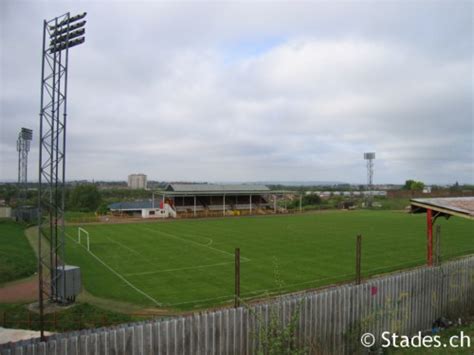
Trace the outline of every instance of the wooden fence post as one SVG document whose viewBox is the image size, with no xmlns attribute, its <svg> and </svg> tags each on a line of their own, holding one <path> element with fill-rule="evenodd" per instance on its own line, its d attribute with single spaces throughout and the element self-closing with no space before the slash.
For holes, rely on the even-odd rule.
<svg viewBox="0 0 474 355">
<path fill-rule="evenodd" d="M 433 224 L 432 211 L 431 209 L 427 209 L 426 213 L 427 233 L 427 265 L 432 267 L 433 263 Z"/>
<path fill-rule="evenodd" d="M 441 227 L 440 225 L 436 225 L 435 242 L 435 265 L 438 266 L 441 264 Z"/>
<path fill-rule="evenodd" d="M 240 306 L 240 248 L 236 248 L 235 251 L 235 294 L 234 307 L 236 308 Z"/>
<path fill-rule="evenodd" d="M 356 283 L 358 286 L 361 282 L 361 247 L 362 249 L 361 240 L 361 235 L 359 234 L 356 239 Z"/>
</svg>

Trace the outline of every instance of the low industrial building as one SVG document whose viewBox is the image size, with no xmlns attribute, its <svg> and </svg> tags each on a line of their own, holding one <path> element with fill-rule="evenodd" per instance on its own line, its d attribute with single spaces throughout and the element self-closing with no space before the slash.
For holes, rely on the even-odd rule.
<svg viewBox="0 0 474 355">
<path fill-rule="evenodd" d="M 143 218 L 176 218 L 176 212 L 170 205 L 157 201 L 156 206 L 154 199 L 150 200 L 144 200 L 128 202 L 123 202 L 113 203 L 107 206 L 113 215 L 118 216 L 140 217 Z"/>
</svg>

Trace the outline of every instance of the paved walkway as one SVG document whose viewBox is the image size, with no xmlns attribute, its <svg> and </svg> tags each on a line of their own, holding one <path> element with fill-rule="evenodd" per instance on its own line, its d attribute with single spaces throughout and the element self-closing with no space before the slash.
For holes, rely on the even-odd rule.
<svg viewBox="0 0 474 355">
<path fill-rule="evenodd" d="M 40 336 L 40 332 L 38 331 L 25 330 L 15 329 L 8 329 L 1 327 L 0 328 L 0 344 L 4 344 L 10 342 L 15 342 L 21 340 L 33 338 L 39 338 Z M 45 335 L 50 335 L 53 333 L 47 332 L 45 332 Z"/>
</svg>

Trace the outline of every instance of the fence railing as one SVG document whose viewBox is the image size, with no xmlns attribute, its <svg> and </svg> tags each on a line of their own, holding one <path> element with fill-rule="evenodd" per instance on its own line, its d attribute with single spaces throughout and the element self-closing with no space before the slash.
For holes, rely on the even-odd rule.
<svg viewBox="0 0 474 355">
<path fill-rule="evenodd" d="M 363 349 L 360 343 L 360 335 L 370 331 L 378 340 L 383 331 L 409 336 L 420 330 L 430 329 L 433 321 L 442 316 L 454 319 L 474 313 L 474 255 L 433 267 L 425 267 L 367 280 L 360 285 L 348 284 L 300 295 L 295 295 L 279 298 L 268 303 L 204 313 L 162 321 L 154 320 L 106 328 L 52 335 L 45 344 L 37 339 L 25 341 L 0 347 L 1 355 L 22 353 L 51 354 L 254 354 L 264 346 L 261 335 L 267 331 L 270 324 L 275 321 L 283 328 L 296 319 L 294 330 L 294 346 L 315 354 L 349 354 L 356 353 Z"/>
</svg>

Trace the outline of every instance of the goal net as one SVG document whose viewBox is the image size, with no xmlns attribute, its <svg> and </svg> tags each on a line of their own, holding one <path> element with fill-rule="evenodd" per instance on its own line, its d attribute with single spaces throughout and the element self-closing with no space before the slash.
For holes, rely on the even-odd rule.
<svg viewBox="0 0 474 355">
<path fill-rule="evenodd" d="M 89 232 L 83 228 L 79 227 L 78 228 L 78 237 L 77 242 L 82 245 L 85 244 L 86 247 L 89 252 L 90 250 L 90 243 Z"/>
</svg>

